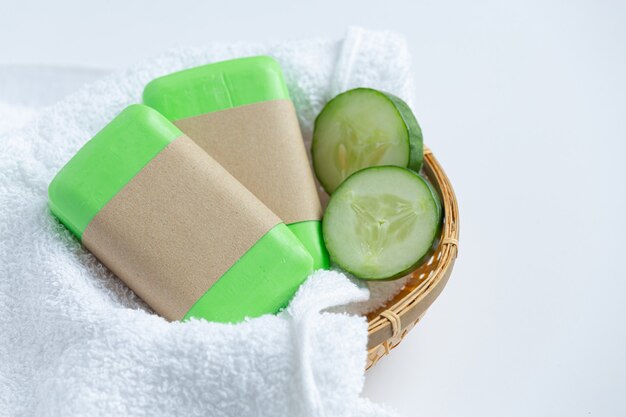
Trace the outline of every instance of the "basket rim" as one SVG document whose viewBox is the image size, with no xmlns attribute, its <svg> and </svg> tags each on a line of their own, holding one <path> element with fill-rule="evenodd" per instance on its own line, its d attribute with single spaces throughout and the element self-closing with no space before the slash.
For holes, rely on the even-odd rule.
<svg viewBox="0 0 626 417">
<path fill-rule="evenodd" d="M 459 223 L 458 203 L 450 181 L 442 167 L 430 149 L 424 146 L 424 171 L 439 193 L 444 213 L 444 221 L 441 235 L 437 250 L 437 259 L 431 258 L 427 265 L 437 261 L 436 268 L 426 275 L 418 270 L 411 274 L 412 278 L 400 292 L 383 307 L 368 315 L 368 369 L 383 356 L 389 353 L 390 349 L 398 345 L 402 339 L 421 317 L 442 291 L 448 280 L 458 253 Z"/>
</svg>

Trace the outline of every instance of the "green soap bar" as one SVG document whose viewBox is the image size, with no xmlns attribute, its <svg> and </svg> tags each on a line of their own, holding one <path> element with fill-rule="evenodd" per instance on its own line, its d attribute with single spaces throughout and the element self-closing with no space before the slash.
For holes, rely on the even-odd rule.
<svg viewBox="0 0 626 417">
<path fill-rule="evenodd" d="M 214 63 L 181 71 L 155 79 L 146 86 L 143 93 L 143 100 L 145 104 L 156 109 L 173 122 L 196 116 L 260 102 L 290 98 L 280 65 L 276 60 L 268 56 L 255 56 Z M 313 256 L 315 269 L 326 269 L 330 266 L 328 254 L 322 238 L 320 221 L 313 220 L 287 224 Z"/>
<path fill-rule="evenodd" d="M 63 167 L 50 184 L 48 191 L 50 209 L 71 232 L 80 239 L 90 221 L 144 166 L 171 142 L 183 134 L 180 130 L 155 110 L 147 106 L 136 104 L 128 107 L 81 148 L 75 156 Z"/>
<path fill-rule="evenodd" d="M 224 61 L 184 70 L 155 79 L 146 85 L 143 94 L 143 103 L 156 109 L 170 120 L 174 121 L 213 112 L 265 101 L 290 98 L 280 66 L 277 61 L 268 56 L 257 56 Z"/>
<path fill-rule="evenodd" d="M 49 186 L 49 205 L 53 214 L 80 239 L 91 221 L 143 168 L 172 142 L 184 134 L 153 108 L 142 105 L 132 105 L 124 110 L 80 149 L 76 155 L 62 168 Z M 299 286 L 313 270 L 313 261 L 309 253 L 294 234 L 284 224 L 280 223 L 268 231 L 257 241 L 198 299 L 185 316 L 224 322 L 236 322 L 244 318 L 274 313 L 287 304 Z M 120 279 L 125 280 L 125 270 L 117 270 Z M 150 280 L 144 280 L 140 286 L 150 286 Z M 167 277 L 174 281 L 180 277 Z M 206 277 L 212 282 L 215 277 Z"/>
</svg>

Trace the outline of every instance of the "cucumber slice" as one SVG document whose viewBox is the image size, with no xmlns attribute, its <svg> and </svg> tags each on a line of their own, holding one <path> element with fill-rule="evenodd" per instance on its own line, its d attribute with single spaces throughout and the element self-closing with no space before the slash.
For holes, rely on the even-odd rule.
<svg viewBox="0 0 626 417">
<path fill-rule="evenodd" d="M 423 162 L 423 141 L 421 129 L 414 115 L 406 103 L 394 95 L 368 88 L 357 88 L 340 94 L 328 102 L 316 119 L 312 143 L 312 156 L 314 169 L 318 179 L 326 191 L 330 194 L 351 174 L 361 169 L 372 166 L 393 165 L 404 167 L 419 171 Z"/>
<path fill-rule="evenodd" d="M 345 270 L 360 278 L 376 280 L 398 278 L 414 270 L 432 253 L 440 234 L 442 212 L 438 197 L 428 182 L 418 174 L 408 169 L 394 166 L 366 168 L 347 178 L 331 197 L 323 219 L 323 232 L 324 240 L 332 261 Z"/>
</svg>

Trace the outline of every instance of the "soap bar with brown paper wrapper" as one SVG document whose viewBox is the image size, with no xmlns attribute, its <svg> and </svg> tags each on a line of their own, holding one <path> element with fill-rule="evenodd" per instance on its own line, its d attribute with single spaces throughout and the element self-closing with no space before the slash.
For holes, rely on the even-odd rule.
<svg viewBox="0 0 626 417">
<path fill-rule="evenodd" d="M 49 203 L 52 213 L 80 239 L 85 247 L 141 297 L 155 312 L 170 320 L 198 318 L 221 322 L 238 322 L 245 318 L 275 312 L 286 305 L 299 286 L 312 270 L 312 258 L 296 237 L 279 218 L 217 162 L 157 111 L 142 105 L 132 105 L 123 111 L 79 150 L 54 178 L 49 188 Z"/>
<path fill-rule="evenodd" d="M 155 79 L 146 86 L 143 97 L 144 103 L 158 110 L 200 146 L 210 154 L 286 223 L 313 256 L 315 268 L 328 268 L 329 260 L 321 234 L 321 222 L 322 210 L 304 145 L 295 109 L 289 95 L 280 66 L 273 58 L 266 56 L 257 56 L 215 63 L 178 72 Z"/>
</svg>

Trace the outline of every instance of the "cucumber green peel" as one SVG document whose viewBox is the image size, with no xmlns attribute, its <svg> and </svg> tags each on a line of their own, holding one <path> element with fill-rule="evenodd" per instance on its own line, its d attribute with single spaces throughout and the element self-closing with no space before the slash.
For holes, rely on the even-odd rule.
<svg viewBox="0 0 626 417">
<path fill-rule="evenodd" d="M 431 254 L 439 237 L 442 215 L 438 197 L 428 182 L 418 174 L 408 169 L 394 166 L 383 166 L 366 168 L 350 176 L 336 191 L 331 197 L 323 221 L 323 229 L 324 239 L 332 261 L 345 270 L 360 278 L 376 280 L 397 278 L 413 271 Z"/>
<path fill-rule="evenodd" d="M 369 88 L 357 88 L 340 94 L 328 102 L 316 119 L 312 144 L 312 156 L 315 173 L 323 187 L 330 195 L 350 175 L 361 169 L 373 166 L 395 165 L 419 171 L 423 162 L 423 139 L 421 129 L 414 115 L 406 103 L 394 95 Z"/>
</svg>

